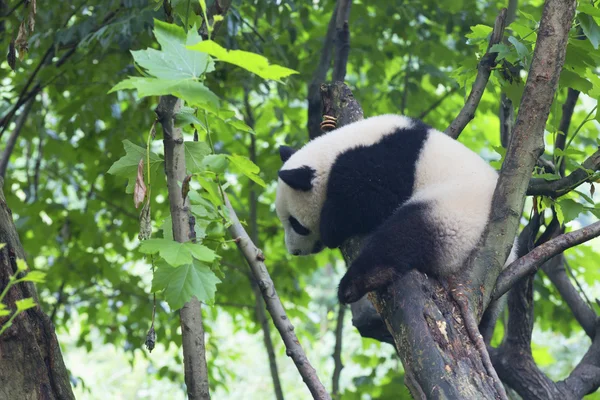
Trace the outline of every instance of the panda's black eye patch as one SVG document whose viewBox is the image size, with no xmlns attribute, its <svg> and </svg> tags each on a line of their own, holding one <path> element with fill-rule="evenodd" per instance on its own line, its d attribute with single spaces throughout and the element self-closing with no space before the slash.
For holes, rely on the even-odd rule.
<svg viewBox="0 0 600 400">
<path fill-rule="evenodd" d="M 289 221 L 292 227 L 297 234 L 304 236 L 306 236 L 310 234 L 310 230 L 305 227 L 299 223 L 297 219 L 291 216 L 290 215 L 289 220 Z"/>
</svg>

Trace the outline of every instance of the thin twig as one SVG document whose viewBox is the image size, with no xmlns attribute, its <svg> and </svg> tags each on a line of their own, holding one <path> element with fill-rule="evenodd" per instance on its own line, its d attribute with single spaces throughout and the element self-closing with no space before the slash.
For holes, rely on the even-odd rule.
<svg viewBox="0 0 600 400">
<path fill-rule="evenodd" d="M 14 129 L 9 137 L 4 151 L 0 160 L 0 176 L 4 178 L 5 177 L 9 160 L 14 149 L 18 138 L 24 126 L 30 111 L 34 103 L 33 99 L 26 103 L 24 108 L 17 119 Z"/>
<path fill-rule="evenodd" d="M 588 241 L 600 235 L 600 220 L 590 225 L 575 231 L 563 234 L 542 244 L 534 249 L 526 255 L 516 260 L 503 270 L 503 272 L 499 275 L 492 298 L 497 299 L 505 293 L 519 280 L 525 276 L 537 270 L 546 261 L 567 249 Z"/>
<path fill-rule="evenodd" d="M 565 260 L 563 255 L 558 255 L 544 264 L 542 268 L 560 294 L 562 298 L 569 307 L 575 318 L 582 327 L 588 336 L 593 339 L 595 332 L 597 316 L 592 307 L 588 305 L 571 282 L 566 272 Z"/>
<path fill-rule="evenodd" d="M 455 93 L 458 89 L 458 87 L 457 86 L 447 91 L 437 100 L 433 103 L 426 109 L 419 114 L 418 119 L 424 119 L 428 114 L 434 110 L 445 100 L 451 95 Z"/>
<path fill-rule="evenodd" d="M 286 353 L 293 361 L 314 399 L 323 399 L 332 400 L 318 377 L 315 370 L 310 363 L 295 333 L 294 328 L 290 321 L 280 300 L 272 280 L 264 263 L 264 255 L 254 244 L 240 222 L 227 196 L 225 194 L 225 204 L 228 210 L 231 224 L 228 228 L 230 234 L 235 240 L 251 269 L 255 279 L 259 286 L 271 317 L 286 346 Z"/>
<path fill-rule="evenodd" d="M 465 105 L 458 115 L 445 131 L 446 134 L 454 138 L 457 138 L 469 122 L 474 118 L 475 112 L 482 97 L 493 68 L 496 64 L 496 59 L 497 53 L 490 51 L 491 47 L 496 44 L 500 43 L 504 33 L 507 10 L 504 7 L 496 19 L 489 43 L 486 53 L 479 62 L 477 75 L 472 87 L 471 91 L 466 101 Z"/>
</svg>

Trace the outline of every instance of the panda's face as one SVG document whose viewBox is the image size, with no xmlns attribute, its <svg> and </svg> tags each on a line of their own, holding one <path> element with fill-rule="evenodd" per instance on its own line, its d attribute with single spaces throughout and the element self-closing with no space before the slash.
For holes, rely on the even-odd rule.
<svg viewBox="0 0 600 400">
<path fill-rule="evenodd" d="M 320 252 L 323 248 L 319 235 L 320 212 L 323 200 L 323 195 L 315 169 L 306 165 L 296 167 L 286 164 L 279 172 L 279 178 L 276 196 L 276 212 L 284 228 L 286 248 L 291 255 L 308 255 Z M 283 145 L 280 149 L 281 160 L 286 162 L 295 151 Z"/>
</svg>

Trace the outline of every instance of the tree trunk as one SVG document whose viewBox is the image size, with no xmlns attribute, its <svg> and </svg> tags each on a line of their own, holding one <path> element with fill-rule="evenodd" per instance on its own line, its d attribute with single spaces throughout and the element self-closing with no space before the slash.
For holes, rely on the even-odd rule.
<svg viewBox="0 0 600 400">
<path fill-rule="evenodd" d="M 20 314 L 13 322 L 12 326 L 0 336 L 0 399 L 37 400 L 74 399 L 68 373 L 64 363 L 53 325 L 47 315 L 38 306 Z M 2 188 L 4 182 L 0 177 L 0 243 L 7 244 L 0 252 L 0 292 L 5 288 L 9 278 L 16 270 L 16 258 L 26 259 L 12 218 L 12 214 L 6 203 Z M 3 302 L 11 309 L 15 309 L 15 301 L 31 297 L 38 303 L 37 295 L 34 285 L 30 282 L 22 282 L 12 287 Z M 0 325 L 7 321 L 7 317 L 0 318 Z"/>
<path fill-rule="evenodd" d="M 175 116 L 180 110 L 182 105 L 181 100 L 173 96 L 161 96 L 156 111 L 158 119 L 163 129 L 164 135 L 165 170 L 166 174 L 174 240 L 184 242 L 191 239 L 195 239 L 193 227 L 195 223 L 193 217 L 189 211 L 189 198 L 183 199 L 181 187 L 179 185 L 186 177 L 184 140 L 181 128 L 174 127 Z M 192 400 L 210 400 L 207 362 L 205 355 L 205 343 L 201 309 L 201 303 L 195 296 L 179 310 L 182 333 L 182 343 L 184 358 L 184 373 L 188 397 Z"/>
</svg>

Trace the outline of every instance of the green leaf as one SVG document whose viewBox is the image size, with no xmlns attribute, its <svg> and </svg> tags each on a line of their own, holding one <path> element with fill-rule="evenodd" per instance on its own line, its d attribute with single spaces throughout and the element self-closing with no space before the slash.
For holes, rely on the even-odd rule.
<svg viewBox="0 0 600 400">
<path fill-rule="evenodd" d="M 233 118 L 225 121 L 226 123 L 239 131 L 255 134 L 255 133 L 252 128 L 247 125 L 247 124 L 240 120 L 235 118 Z"/>
<path fill-rule="evenodd" d="M 192 259 L 190 251 L 186 248 L 185 243 L 181 243 L 173 240 L 155 238 L 142 241 L 139 248 L 140 252 L 147 254 L 152 254 L 159 253 L 162 258 L 169 264 L 173 266 L 179 266 L 187 263 L 191 263 Z"/>
<path fill-rule="evenodd" d="M 492 27 L 480 24 L 478 24 L 474 26 L 470 26 L 471 32 L 466 34 L 465 36 L 470 39 L 473 39 L 473 42 L 476 41 L 487 39 L 488 35 L 493 31 Z"/>
<path fill-rule="evenodd" d="M 212 250 L 204 245 L 195 243 L 187 242 L 186 245 L 193 257 L 199 261 L 210 262 L 214 261 L 217 257 L 217 254 Z"/>
<path fill-rule="evenodd" d="M 594 48 L 594 49 L 598 49 L 600 42 L 600 28 L 592 16 L 586 14 L 580 13 L 578 16 L 579 21 L 585 35 L 588 39 Z"/>
<path fill-rule="evenodd" d="M 516 21 L 514 21 L 514 22 L 510 24 L 508 28 L 509 28 L 515 32 L 519 37 L 523 38 L 528 36 L 531 34 L 532 30 L 530 27 L 520 23 Z"/>
<path fill-rule="evenodd" d="M 520 60 L 522 61 L 525 66 L 529 63 L 529 51 L 527 47 L 521 42 L 516 38 L 514 36 L 510 36 L 508 39 L 509 42 L 513 44 L 516 50 Z"/>
<path fill-rule="evenodd" d="M 260 171 L 259 167 L 246 157 L 234 154 L 235 155 L 229 155 L 227 156 L 231 162 L 236 168 L 240 172 L 249 178 L 263 187 L 266 186 L 265 182 L 257 175 Z"/>
<path fill-rule="evenodd" d="M 596 7 L 591 4 L 590 4 L 582 2 L 578 4 L 577 8 L 578 12 L 587 14 L 594 17 L 599 17 L 600 19 L 600 8 Z"/>
<path fill-rule="evenodd" d="M 0 243 L 0 249 L 4 248 L 6 245 L 5 243 Z"/>
<path fill-rule="evenodd" d="M 498 62 L 499 61 L 503 59 L 508 59 L 511 54 L 512 54 L 512 50 L 510 47 L 503 43 L 499 43 L 494 45 L 490 47 L 490 52 L 494 52 L 498 53 L 496 57 L 497 57 Z"/>
<path fill-rule="evenodd" d="M 575 219 L 579 216 L 580 213 L 585 211 L 585 206 L 571 199 L 562 199 L 556 202 L 562 211 L 564 224 Z"/>
<path fill-rule="evenodd" d="M 169 240 L 174 240 L 173 236 L 172 223 L 172 219 L 170 215 L 164 219 L 160 229 L 163 231 L 163 238 Z"/>
<path fill-rule="evenodd" d="M 170 265 L 175 267 L 181 265 L 191 263 L 193 257 L 199 260 L 208 262 L 212 261 L 217 257 L 215 252 L 203 245 L 190 242 L 181 243 L 176 241 L 163 238 L 147 239 L 142 242 L 139 248 L 140 252 L 147 254 L 152 254 L 159 253 L 162 258 Z"/>
<path fill-rule="evenodd" d="M 17 271 L 20 272 L 26 271 L 28 268 L 26 261 L 22 259 L 17 259 L 16 263 L 17 265 Z"/>
<path fill-rule="evenodd" d="M 561 72 L 559 80 L 559 85 L 562 87 L 570 87 L 577 90 L 587 94 L 592 88 L 593 84 L 589 81 L 578 74 L 569 70 L 565 68 Z"/>
<path fill-rule="evenodd" d="M 204 167 L 217 174 L 224 172 L 228 164 L 228 159 L 226 155 L 222 154 L 212 154 L 207 156 L 203 159 L 203 163 Z"/>
<path fill-rule="evenodd" d="M 140 146 L 134 144 L 130 141 L 126 139 L 123 143 L 126 154 L 114 163 L 113 164 L 108 171 L 108 173 L 117 176 L 123 177 L 128 179 L 128 184 L 126 188 L 126 193 L 133 193 L 137 172 L 139 162 L 142 157 L 146 158 L 146 149 Z M 163 162 L 163 159 L 153 152 L 150 152 L 150 167 L 152 172 L 156 173 Z"/>
<path fill-rule="evenodd" d="M 265 79 L 271 79 L 276 81 L 293 74 L 297 74 L 298 72 L 288 68 L 273 64 L 269 64 L 268 60 L 263 56 L 250 52 L 239 50 L 227 50 L 212 40 L 207 40 L 188 47 L 188 49 L 206 53 L 216 58 L 220 61 L 236 65 L 253 73 Z"/>
<path fill-rule="evenodd" d="M 19 281 L 26 281 L 38 283 L 43 283 L 45 280 L 46 275 L 44 272 L 38 271 L 31 271 L 26 275 L 22 278 L 19 279 Z"/>
<path fill-rule="evenodd" d="M 170 94 L 181 98 L 191 105 L 195 105 L 200 107 L 217 108 L 219 103 L 219 98 L 203 84 L 197 81 L 188 79 L 184 80 L 167 80 L 154 78 L 140 77 L 130 77 L 116 85 L 107 93 L 109 93 L 120 90 L 129 89 L 137 89 L 139 97 L 168 95 Z"/>
<path fill-rule="evenodd" d="M 211 150 L 206 142 L 184 141 L 185 153 L 185 159 L 186 167 L 189 173 L 196 173 L 200 172 L 204 170 L 204 166 L 203 162 L 204 158 L 210 154 Z"/>
<path fill-rule="evenodd" d="M 205 189 L 209 196 L 210 200 L 215 206 L 222 205 L 222 199 L 219 193 L 219 189 L 217 185 L 213 182 L 207 180 L 200 176 L 196 178 L 201 185 L 203 189 Z"/>
<path fill-rule="evenodd" d="M 209 267 L 195 259 L 193 263 L 182 265 L 178 267 L 172 267 L 163 263 L 157 264 L 157 268 L 154 273 L 152 288 L 153 292 L 164 290 L 165 299 L 173 310 L 179 309 L 186 303 L 191 300 L 194 296 L 200 301 L 207 304 L 213 304 L 216 290 L 216 285 L 221 282 Z"/>
<path fill-rule="evenodd" d="M 21 312 L 36 307 L 36 304 L 33 298 L 24 298 L 26 299 L 16 300 L 15 304 L 17 308 L 17 312 Z"/>
<path fill-rule="evenodd" d="M 199 127 L 204 130 L 206 130 L 205 124 L 198 119 L 194 113 L 194 109 L 188 107 L 184 107 L 180 112 L 175 115 L 176 127 L 186 126 L 187 125 L 194 125 L 196 128 Z"/>
<path fill-rule="evenodd" d="M 199 78 L 205 74 L 214 70 L 214 63 L 210 57 L 206 54 L 192 51 L 185 47 L 189 44 L 197 44 L 201 39 L 197 33 L 193 36 L 195 31 L 186 34 L 182 27 L 176 25 L 163 22 L 155 19 L 154 35 L 161 46 L 161 51 L 150 49 L 135 51 L 131 51 L 135 61 L 155 77 L 172 80 L 193 78 L 195 79 Z"/>
</svg>

